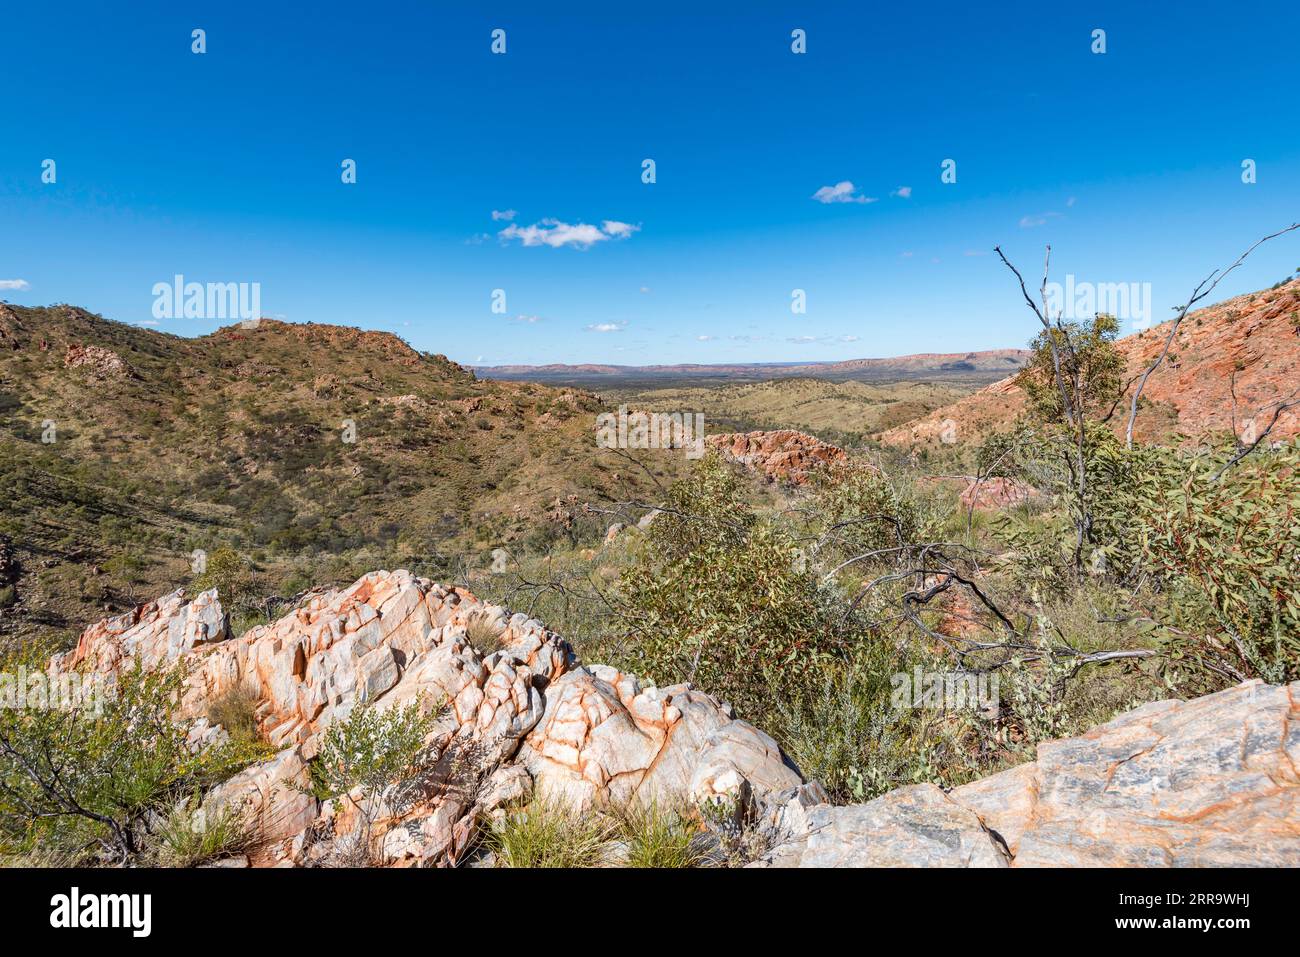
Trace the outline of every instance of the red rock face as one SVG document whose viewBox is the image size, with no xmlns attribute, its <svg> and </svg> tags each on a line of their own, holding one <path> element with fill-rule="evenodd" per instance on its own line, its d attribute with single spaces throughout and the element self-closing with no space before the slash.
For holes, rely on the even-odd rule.
<svg viewBox="0 0 1300 957">
<path fill-rule="evenodd" d="M 773 430 L 707 436 L 706 443 L 720 451 L 727 460 L 743 464 L 761 472 L 771 480 L 800 485 L 806 482 L 812 470 L 834 463 L 847 462 L 849 458 L 843 449 L 823 442 L 815 437 L 795 430 Z"/>
<path fill-rule="evenodd" d="M 1176 433 L 1189 441 L 1247 434 L 1253 419 L 1255 429 L 1262 432 L 1273 415 L 1271 405 L 1290 396 L 1300 383 L 1300 279 L 1274 289 L 1247 294 L 1189 314 L 1181 324 L 1163 364 L 1148 379 L 1134 433 L 1140 441 L 1164 441 Z M 977 442 L 990 432 L 1007 428 L 1025 407 L 1025 397 L 1012 376 L 908 424 L 880 434 L 881 442 L 899 445 L 922 445 L 940 441 L 944 421 L 951 422 L 949 433 L 957 443 Z M 1124 338 L 1116 344 L 1129 362 L 1125 380 L 1134 379 L 1160 355 L 1172 325 L 1166 323 Z M 1300 434 L 1300 406 L 1284 411 L 1269 438 L 1285 440 Z M 1121 435 L 1126 426 L 1131 386 L 1121 410 L 1111 422 Z"/>
<path fill-rule="evenodd" d="M 64 358 L 65 368 L 84 368 L 97 378 L 133 378 L 136 374 L 121 357 L 113 351 L 95 345 L 83 346 L 69 343 Z"/>
</svg>

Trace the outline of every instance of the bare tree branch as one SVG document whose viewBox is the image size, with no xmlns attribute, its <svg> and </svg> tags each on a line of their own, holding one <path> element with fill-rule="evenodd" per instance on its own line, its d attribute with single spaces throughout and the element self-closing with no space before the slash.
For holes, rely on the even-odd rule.
<svg viewBox="0 0 1300 957">
<path fill-rule="evenodd" d="M 1260 239 L 1239 256 L 1237 260 L 1225 270 L 1215 270 L 1199 283 L 1174 320 L 1167 336 L 1162 350 L 1155 360 L 1142 374 L 1132 397 L 1126 433 L 1126 446 L 1132 449 L 1134 428 L 1138 412 L 1138 403 L 1148 379 L 1162 363 L 1170 349 L 1181 323 L 1193 305 L 1207 296 L 1229 274 L 1244 262 L 1247 257 L 1258 247 L 1268 241 L 1300 227 L 1298 222 Z"/>
</svg>

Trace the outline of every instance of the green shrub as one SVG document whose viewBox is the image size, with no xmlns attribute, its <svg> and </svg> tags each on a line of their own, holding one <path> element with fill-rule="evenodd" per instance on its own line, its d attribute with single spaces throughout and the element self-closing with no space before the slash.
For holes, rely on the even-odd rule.
<svg viewBox="0 0 1300 957">
<path fill-rule="evenodd" d="M 143 851 L 145 822 L 156 810 L 173 805 L 180 795 L 202 791 L 244 767 L 260 755 L 234 742 L 194 752 L 187 742 L 186 729 L 175 721 L 175 704 L 184 672 L 145 672 L 132 668 L 118 677 L 115 692 L 70 703 L 67 707 L 0 708 L 0 851 L 19 853 L 38 843 L 89 854 L 98 848 L 103 856 L 125 863 Z M 29 674 L 42 663 L 41 653 L 30 648 L 5 662 L 4 671 L 14 673 L 25 666 Z"/>
<path fill-rule="evenodd" d="M 700 829 L 692 817 L 673 808 L 664 808 L 655 803 L 645 806 L 630 806 L 617 812 L 620 839 L 626 848 L 623 863 L 626 867 L 669 869 L 688 868 L 700 865 L 702 858 L 694 843 Z"/>
<path fill-rule="evenodd" d="M 617 824 L 605 816 L 595 813 L 583 813 L 557 801 L 536 798 L 526 809 L 514 809 L 492 824 L 485 838 L 485 846 L 495 855 L 497 866 L 515 868 L 571 868 L 599 866 L 607 862 L 608 845 L 618 832 Z"/>
<path fill-rule="evenodd" d="M 1117 442 L 1100 448 L 1096 515 L 1101 549 L 1113 566 L 1151 576 L 1163 585 L 1179 605 L 1178 614 L 1202 633 L 1175 640 L 1175 652 L 1188 663 L 1223 676 L 1258 677 L 1276 683 L 1300 679 L 1300 588 L 1296 588 L 1296 568 L 1300 566 L 1300 449 L 1295 444 L 1253 454 L 1221 474 L 1225 455 L 1209 456 L 1148 445 L 1126 450 Z"/>
<path fill-rule="evenodd" d="M 842 656 L 858 637 L 857 624 L 834 586 L 821 580 L 792 534 L 771 518 L 758 515 L 745 501 L 734 472 L 714 457 L 699 465 L 692 477 L 671 487 L 664 510 L 649 529 L 619 581 L 624 624 L 633 632 L 628 644 L 628 667 L 662 684 L 687 680 L 733 704 L 741 713 L 760 724 L 775 700 L 816 669 L 823 656 Z"/>
<path fill-rule="evenodd" d="M 152 858 L 155 865 L 163 867 L 187 868 L 236 855 L 251 848 L 255 842 L 254 832 L 239 808 L 226 808 L 211 814 L 199 814 L 196 804 L 179 804 L 157 827 L 153 840 Z"/>
<path fill-rule="evenodd" d="M 381 797 L 387 796 L 391 811 L 401 801 L 399 793 L 425 769 L 427 759 L 426 740 L 437 716 L 422 713 L 419 705 L 383 710 L 358 704 L 347 717 L 331 724 L 324 735 L 317 759 L 312 762 L 312 783 L 316 796 L 322 799 L 346 798 L 353 801 L 358 811 L 358 829 L 351 842 L 345 842 L 340 863 L 357 865 L 381 863 L 372 842 L 373 825 L 381 813 Z M 360 798 L 352 797 L 351 792 L 360 788 Z"/>
</svg>

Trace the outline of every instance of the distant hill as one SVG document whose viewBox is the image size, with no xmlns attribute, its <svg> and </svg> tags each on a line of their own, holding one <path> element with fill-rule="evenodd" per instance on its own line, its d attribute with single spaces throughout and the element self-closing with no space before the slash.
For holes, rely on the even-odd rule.
<svg viewBox="0 0 1300 957">
<path fill-rule="evenodd" d="M 625 387 L 631 384 L 768 381 L 773 379 L 813 377 L 833 381 L 853 380 L 872 382 L 923 379 L 930 381 L 993 381 L 1019 369 L 1029 354 L 1023 349 L 1002 349 L 976 352 L 939 354 L 931 353 L 889 358 L 866 358 L 833 362 L 721 364 L 681 364 L 640 366 L 591 364 L 510 365 L 473 367 L 476 374 L 488 379 L 529 381 L 595 387 L 614 384 Z"/>
<path fill-rule="evenodd" d="M 643 384 L 638 388 L 601 387 L 600 393 L 609 405 L 624 403 L 630 408 L 656 411 L 703 410 L 709 433 L 791 429 L 805 430 L 834 443 L 854 447 L 881 430 L 912 420 L 940 406 L 944 406 L 979 388 L 979 383 L 948 381 L 935 383 L 919 379 L 899 379 L 891 382 L 831 381 L 820 378 L 785 377 L 759 382 L 732 382 L 697 384 L 692 380 L 674 384 Z"/>
<path fill-rule="evenodd" d="M 201 337 L 185 338 L 111 321 L 74 306 L 30 308 L 0 303 L 0 546 L 0 635 L 31 624 L 54 629 L 116 609 L 189 577 L 191 551 L 233 542 L 283 578 L 350 577 L 352 555 L 360 565 L 393 561 L 433 569 L 460 559 L 486 565 L 492 548 L 547 528 L 560 535 L 573 525 L 563 503 L 641 497 L 654 487 L 645 472 L 596 448 L 593 428 L 602 400 L 588 391 L 514 382 L 487 382 L 443 356 L 418 352 L 394 335 L 348 327 L 260 320 L 254 329 L 235 325 Z M 687 465 L 681 455 L 645 454 L 650 470 L 667 479 Z M 318 567 L 340 555 L 338 568 Z"/>
<path fill-rule="evenodd" d="M 1144 391 L 1135 434 L 1142 440 L 1164 441 L 1178 434 L 1192 441 L 1204 438 L 1223 439 L 1233 435 L 1234 415 L 1239 435 L 1252 416 L 1261 431 L 1273 414 L 1263 409 L 1300 389 L 1300 278 L 1262 291 L 1250 293 L 1190 313 L 1183 321 L 1165 363 L 1150 377 Z M 956 443 L 977 442 L 991 432 L 1008 427 L 1024 409 L 1024 393 L 1009 377 L 903 425 L 882 432 L 881 441 L 895 445 L 936 444 L 945 419 L 956 423 Z M 1117 341 L 1128 362 L 1126 381 L 1134 378 L 1157 357 L 1169 333 L 1171 321 Z M 1300 407 L 1283 412 L 1271 436 L 1282 439 L 1300 434 Z M 1114 424 L 1123 429 L 1128 417 L 1122 409 Z"/>
</svg>

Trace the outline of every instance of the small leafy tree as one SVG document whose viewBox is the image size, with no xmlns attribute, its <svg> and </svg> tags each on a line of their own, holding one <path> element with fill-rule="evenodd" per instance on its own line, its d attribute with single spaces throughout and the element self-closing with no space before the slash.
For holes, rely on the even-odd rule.
<svg viewBox="0 0 1300 957">
<path fill-rule="evenodd" d="M 843 652 L 854 639 L 856 619 L 848 615 L 839 594 L 815 572 L 802 546 L 772 518 L 758 515 L 745 500 L 739 480 L 722 460 L 709 456 L 686 479 L 674 485 L 635 558 L 619 579 L 625 622 L 635 630 L 629 644 L 630 667 L 662 683 L 688 681 L 730 702 L 750 719 L 761 719 L 773 706 L 773 698 L 814 671 L 820 657 Z"/>
<path fill-rule="evenodd" d="M 0 709 L 0 851 L 19 854 L 38 844 L 66 848 L 80 855 L 98 848 L 103 858 L 125 864 L 141 853 L 148 839 L 148 822 L 154 812 L 168 807 L 181 797 L 214 785 L 261 755 L 259 751 L 239 744 L 222 744 L 195 750 L 187 741 L 186 727 L 176 721 L 175 704 L 184 673 L 179 669 L 150 673 L 133 667 L 118 677 L 114 693 L 67 702 L 46 701 L 45 706 Z M 39 671 L 40 655 L 30 650 L 8 657 L 4 670 L 10 674 Z"/>
<path fill-rule="evenodd" d="M 354 803 L 358 811 L 360 826 L 355 848 L 357 855 L 368 861 L 374 822 L 378 816 L 380 799 L 390 785 L 408 780 L 425 766 L 425 741 L 433 726 L 435 714 L 424 715 L 417 704 L 405 708 L 381 710 L 371 706 L 358 706 L 344 719 L 333 723 L 325 733 L 313 774 L 317 796 L 324 799 L 348 796 L 359 787 L 361 795 Z"/>
<path fill-rule="evenodd" d="M 195 578 L 192 587 L 197 592 L 215 588 L 224 607 L 246 624 L 251 614 L 257 610 L 258 589 L 256 576 L 251 563 L 230 546 L 222 545 L 207 556 L 205 570 Z"/>
<path fill-rule="evenodd" d="M 1114 345 L 1119 327 L 1113 315 L 1099 314 L 1088 324 L 1059 319 L 1043 328 L 1031 343 L 1031 356 L 1015 380 L 1025 392 L 1032 416 L 1043 424 L 1048 445 L 1056 450 L 1061 462 L 1065 488 L 1075 532 L 1073 563 L 1076 576 L 1082 572 L 1087 551 L 1094 541 L 1090 472 L 1092 449 L 1121 398 L 1125 361 Z"/>
<path fill-rule="evenodd" d="M 1053 355 L 1055 351 L 1068 397 L 1070 413 L 1094 419 L 1108 418 L 1121 396 L 1124 357 L 1114 345 L 1120 327 L 1115 316 L 1098 313 L 1090 323 L 1059 321 L 1049 330 L 1041 330 L 1030 345 L 1031 355 L 1017 377 L 1017 384 L 1024 390 L 1033 413 L 1044 422 L 1060 424 L 1067 420 L 1067 406 L 1056 381 Z"/>
</svg>

